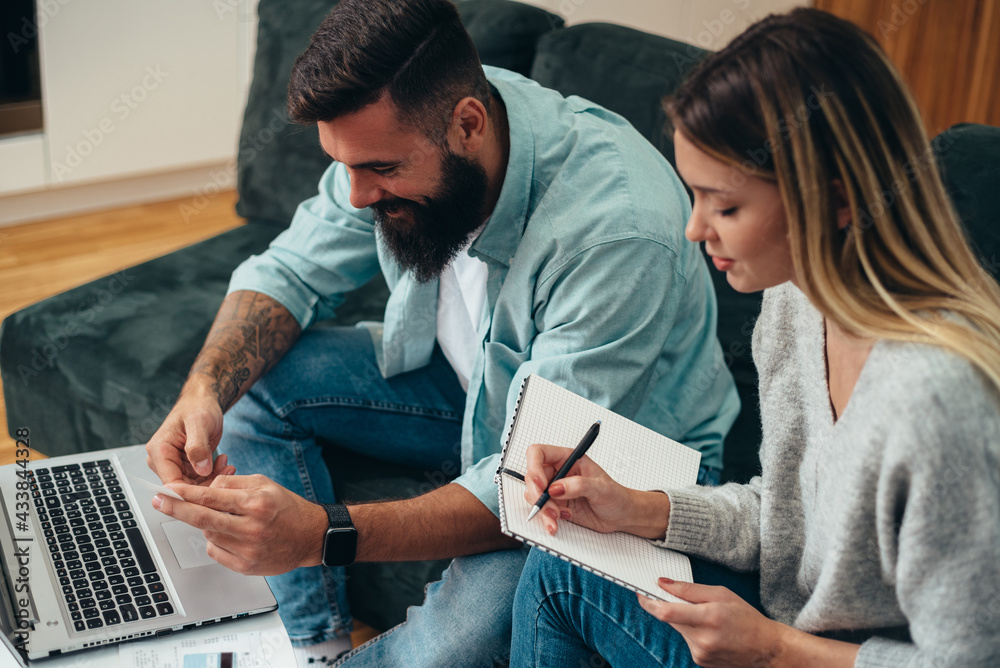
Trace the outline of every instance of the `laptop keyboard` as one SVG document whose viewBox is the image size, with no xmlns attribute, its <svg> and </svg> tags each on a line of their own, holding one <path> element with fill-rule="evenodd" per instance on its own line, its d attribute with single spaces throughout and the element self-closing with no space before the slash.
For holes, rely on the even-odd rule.
<svg viewBox="0 0 1000 668">
<path fill-rule="evenodd" d="M 172 614 L 174 609 L 110 459 L 29 469 L 30 482 L 36 511 L 67 608 L 76 631 L 106 627 Z"/>
</svg>

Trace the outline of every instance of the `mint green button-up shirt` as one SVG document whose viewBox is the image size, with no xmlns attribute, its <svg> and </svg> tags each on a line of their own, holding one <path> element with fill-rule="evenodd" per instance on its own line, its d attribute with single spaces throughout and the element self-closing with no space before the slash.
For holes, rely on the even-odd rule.
<svg viewBox="0 0 1000 668">
<path fill-rule="evenodd" d="M 523 379 L 533 372 L 699 451 L 704 465 L 722 467 L 722 440 L 739 411 L 739 401 L 716 336 L 716 301 L 708 272 L 697 246 L 686 241 L 682 232 L 690 213 L 689 199 L 669 163 L 624 118 L 579 97 L 566 97 L 512 72 L 486 66 L 486 75 L 506 106 L 510 137 L 509 158 L 501 193 L 489 221 L 468 252 L 488 265 L 487 300 L 466 401 L 461 444 L 462 474 L 457 480 L 496 514 L 499 500 L 493 481 L 503 437 Z M 282 303 L 303 326 L 333 316 L 345 293 L 366 283 L 381 269 L 391 290 L 382 323 L 362 323 L 372 335 L 380 371 L 386 378 L 428 365 L 435 344 L 438 281 L 421 284 L 401 269 L 381 243 L 370 212 L 349 205 L 350 181 L 343 164 L 333 163 L 319 182 L 319 194 L 300 205 L 289 228 L 277 237 L 265 253 L 250 258 L 235 270 L 228 291 L 256 290 Z"/>
</svg>

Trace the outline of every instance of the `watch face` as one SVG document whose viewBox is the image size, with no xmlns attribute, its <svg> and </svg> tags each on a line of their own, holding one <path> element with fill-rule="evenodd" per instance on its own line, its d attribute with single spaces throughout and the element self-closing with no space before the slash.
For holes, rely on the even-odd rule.
<svg viewBox="0 0 1000 668">
<path fill-rule="evenodd" d="M 355 561 L 357 547 L 357 531 L 353 528 L 329 528 L 326 534 L 322 559 L 325 566 L 347 566 Z"/>
</svg>

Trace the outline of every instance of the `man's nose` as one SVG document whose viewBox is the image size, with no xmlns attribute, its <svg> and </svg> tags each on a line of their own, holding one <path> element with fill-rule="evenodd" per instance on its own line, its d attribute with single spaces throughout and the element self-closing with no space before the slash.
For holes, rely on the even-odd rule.
<svg viewBox="0 0 1000 668">
<path fill-rule="evenodd" d="M 351 205 L 358 209 L 362 209 L 385 198 L 386 191 L 379 186 L 376 178 L 358 171 L 350 174 L 351 189 L 350 200 Z"/>
</svg>

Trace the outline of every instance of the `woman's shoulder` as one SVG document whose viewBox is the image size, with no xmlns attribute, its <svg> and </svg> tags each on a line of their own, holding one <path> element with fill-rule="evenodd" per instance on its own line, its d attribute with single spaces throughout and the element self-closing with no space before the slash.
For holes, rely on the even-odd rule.
<svg viewBox="0 0 1000 668">
<path fill-rule="evenodd" d="M 980 457 L 990 451 L 993 457 L 1000 453 L 1000 394 L 989 378 L 967 359 L 940 346 L 882 340 L 877 343 L 870 356 L 871 368 L 865 368 L 866 387 L 858 387 L 860 403 L 865 405 L 868 412 L 881 414 L 881 418 L 896 424 L 889 432 L 900 447 L 899 458 L 909 458 L 923 443 L 939 456 Z"/>
<path fill-rule="evenodd" d="M 796 286 L 789 282 L 764 290 L 761 311 L 755 323 L 752 340 L 752 351 L 755 364 L 760 371 L 768 368 L 777 361 L 786 360 L 804 346 L 812 346 L 822 339 L 822 316 Z"/>
</svg>

